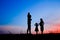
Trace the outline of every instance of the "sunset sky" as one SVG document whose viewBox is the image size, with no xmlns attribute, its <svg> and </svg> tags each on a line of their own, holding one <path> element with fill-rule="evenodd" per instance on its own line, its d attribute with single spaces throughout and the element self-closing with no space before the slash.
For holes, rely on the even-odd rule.
<svg viewBox="0 0 60 40">
<path fill-rule="evenodd" d="M 31 26 L 32 30 L 32 33 L 36 33 L 35 32 L 34 29 L 35 31 L 35 26 L 33 25 L 37 22 L 38 24 L 40 22 L 40 18 L 43 18 L 45 24 L 44 25 L 44 33 L 48 33 L 51 32 L 56 33 L 60 33 L 60 1 L 58 0 L 0 0 L 0 30 L 5 30 L 10 31 L 14 33 L 18 33 L 23 32 L 25 33 L 27 28 L 27 15 L 29 11 L 32 16 L 32 22 Z M 39 27 L 39 33 L 40 31 L 40 25 Z"/>
</svg>

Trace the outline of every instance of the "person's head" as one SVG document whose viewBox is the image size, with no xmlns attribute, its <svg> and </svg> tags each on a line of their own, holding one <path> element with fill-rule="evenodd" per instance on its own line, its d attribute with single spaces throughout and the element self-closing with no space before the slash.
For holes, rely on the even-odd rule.
<svg viewBox="0 0 60 40">
<path fill-rule="evenodd" d="M 36 22 L 35 24 L 37 24 Z"/>
<path fill-rule="evenodd" d="M 44 19 L 40 18 L 41 21 Z"/>
<path fill-rule="evenodd" d="M 35 25 L 38 25 L 38 23 L 35 23 Z"/>
<path fill-rule="evenodd" d="M 28 15 L 30 15 L 30 12 L 28 12 Z"/>
</svg>

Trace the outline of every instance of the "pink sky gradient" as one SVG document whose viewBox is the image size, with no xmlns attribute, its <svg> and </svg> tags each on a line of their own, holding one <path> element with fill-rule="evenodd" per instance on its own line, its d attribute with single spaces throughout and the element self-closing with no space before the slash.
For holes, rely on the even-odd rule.
<svg viewBox="0 0 60 40">
<path fill-rule="evenodd" d="M 20 26 L 16 27 L 18 26 L 9 26 L 5 25 L 7 26 L 2 26 L 1 25 L 0 30 L 4 30 L 5 32 L 5 30 L 9 31 L 13 34 L 15 34 L 26 33 L 26 28 Z M 45 33 L 60 33 L 60 24 L 55 24 L 53 25 L 53 24 L 49 26 L 48 24 L 49 30 L 48 28 L 47 30 L 45 25 L 44 32 Z M 35 28 L 36 27 L 32 27 L 32 34 L 35 34 L 35 30 L 34 32 Z M 40 34 L 40 28 L 38 33 Z M 50 26 L 51 26 L 51 27 L 50 28 Z"/>
</svg>

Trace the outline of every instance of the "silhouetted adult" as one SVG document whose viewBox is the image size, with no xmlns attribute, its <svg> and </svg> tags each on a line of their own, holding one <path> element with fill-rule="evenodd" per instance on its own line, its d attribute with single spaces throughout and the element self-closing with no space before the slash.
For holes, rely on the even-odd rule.
<svg viewBox="0 0 60 40">
<path fill-rule="evenodd" d="M 44 28 L 44 22 L 42 18 L 40 20 L 39 26 L 40 25 L 41 34 L 43 34 Z"/>
<path fill-rule="evenodd" d="M 39 32 L 38 27 L 38 23 L 35 23 L 35 27 L 36 25 L 35 30 L 37 35 L 38 34 L 38 30 Z"/>
<path fill-rule="evenodd" d="M 27 35 L 28 33 L 31 34 L 31 19 L 32 21 L 30 13 L 28 11 L 27 20 L 28 27 L 27 30 Z"/>
</svg>

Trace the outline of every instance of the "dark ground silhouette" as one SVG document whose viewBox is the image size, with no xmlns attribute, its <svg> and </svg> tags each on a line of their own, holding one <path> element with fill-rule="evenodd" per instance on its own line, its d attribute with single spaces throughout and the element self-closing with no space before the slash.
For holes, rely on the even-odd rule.
<svg viewBox="0 0 60 40">
<path fill-rule="evenodd" d="M 2 35 L 1 33 L 0 37 L 0 40 L 60 40 L 60 34 L 59 33 L 55 34 L 49 33 L 51 34 L 39 34 L 35 35 L 31 34 L 4 34 Z"/>
</svg>

